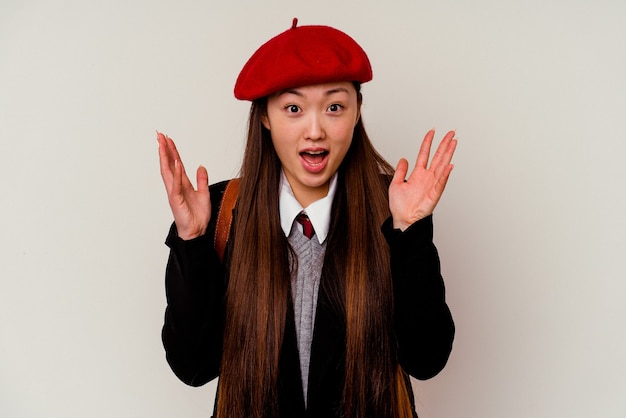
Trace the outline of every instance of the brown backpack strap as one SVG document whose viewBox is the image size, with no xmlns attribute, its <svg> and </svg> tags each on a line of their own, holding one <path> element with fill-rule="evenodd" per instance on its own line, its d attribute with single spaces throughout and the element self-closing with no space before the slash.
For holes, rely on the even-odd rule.
<svg viewBox="0 0 626 418">
<path fill-rule="evenodd" d="M 234 178 L 228 182 L 228 183 L 223 194 L 217 220 L 216 226 L 214 246 L 220 259 L 223 260 L 226 245 L 229 237 L 232 221 L 232 212 L 236 203 L 238 195 L 239 178 Z"/>
</svg>

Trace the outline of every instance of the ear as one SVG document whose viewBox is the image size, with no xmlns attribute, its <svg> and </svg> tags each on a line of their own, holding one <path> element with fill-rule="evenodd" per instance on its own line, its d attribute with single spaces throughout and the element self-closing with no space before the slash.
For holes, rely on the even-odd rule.
<svg viewBox="0 0 626 418">
<path fill-rule="evenodd" d="M 269 119 L 266 112 L 261 117 L 261 121 L 264 126 L 266 129 L 271 131 L 270 126 Z"/>
<path fill-rule="evenodd" d="M 360 119 L 361 113 L 361 101 L 359 100 L 357 104 L 357 111 L 354 126 L 356 126 L 356 125 Z"/>
</svg>

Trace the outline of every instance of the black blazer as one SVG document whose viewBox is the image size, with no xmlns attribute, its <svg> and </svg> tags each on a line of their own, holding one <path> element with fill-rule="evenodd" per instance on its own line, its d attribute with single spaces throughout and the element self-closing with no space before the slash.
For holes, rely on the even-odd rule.
<svg viewBox="0 0 626 418">
<path fill-rule="evenodd" d="M 168 362 L 176 375 L 185 383 L 194 386 L 203 385 L 219 375 L 223 337 L 225 281 L 224 268 L 213 247 L 216 219 L 226 181 L 210 186 L 213 216 L 205 235 L 185 242 L 178 235 L 173 224 L 165 243 L 171 248 L 166 274 L 167 305 L 162 336 Z M 415 223 L 403 232 L 393 229 L 390 218 L 383 224 L 382 230 L 390 246 L 392 275 L 394 285 L 395 329 L 401 366 L 410 375 L 419 379 L 427 379 L 436 375 L 445 365 L 451 350 L 454 333 L 454 324 L 445 299 L 445 292 L 436 249 L 432 242 L 432 218 L 428 217 Z M 297 346 L 293 309 L 289 309 L 279 367 L 279 406 L 281 417 L 338 418 L 345 371 L 345 320 L 331 302 L 324 283 L 329 278 L 323 272 L 319 293 L 311 352 L 307 408 L 305 409 Z M 410 381 L 407 376 L 407 386 L 412 396 Z"/>
</svg>

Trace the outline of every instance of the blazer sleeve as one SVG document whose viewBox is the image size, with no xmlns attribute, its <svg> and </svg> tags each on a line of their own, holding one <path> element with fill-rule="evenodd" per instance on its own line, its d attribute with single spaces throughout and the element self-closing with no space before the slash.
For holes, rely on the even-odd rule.
<svg viewBox="0 0 626 418">
<path fill-rule="evenodd" d="M 415 223 L 404 231 L 393 228 L 391 218 L 387 219 L 381 228 L 390 248 L 391 266 L 394 294 L 394 325 L 398 346 L 399 361 L 404 370 L 417 379 L 428 379 L 439 373 L 447 363 L 452 347 L 455 329 L 451 313 L 446 303 L 444 283 L 440 271 L 440 261 L 436 248 L 433 243 L 433 230 L 432 215 Z"/>
<path fill-rule="evenodd" d="M 225 273 L 224 268 L 214 248 L 215 223 L 225 183 L 223 182 L 211 187 L 212 217 L 205 235 L 189 240 L 183 240 L 178 236 L 175 224 L 171 227 L 165 243 L 170 248 L 170 252 L 165 275 L 165 287 L 167 304 L 162 332 L 162 340 L 169 365 L 178 378 L 189 385 L 200 386 L 218 376 L 221 362 L 225 305 Z"/>
</svg>

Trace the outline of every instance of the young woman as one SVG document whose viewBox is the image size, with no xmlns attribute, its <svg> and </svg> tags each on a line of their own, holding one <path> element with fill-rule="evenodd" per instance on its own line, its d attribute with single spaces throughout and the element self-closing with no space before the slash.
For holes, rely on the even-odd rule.
<svg viewBox="0 0 626 418">
<path fill-rule="evenodd" d="M 446 185 L 456 144 L 453 131 L 446 134 L 429 164 L 433 130 L 425 135 L 414 169 L 408 177 L 408 161 L 401 159 L 395 170 L 376 152 L 366 134 L 360 112 L 362 100 L 360 85 L 373 78 L 369 61 L 359 44 L 342 32 L 326 26 L 301 26 L 294 20 L 293 27 L 262 45 L 244 67 L 235 85 L 235 97 L 252 101 L 247 142 L 234 210 L 219 215 L 229 181 L 208 186 L 207 170 L 201 166 L 197 171 L 197 190 L 190 182 L 172 139 L 158 133 L 161 172 L 175 221 L 166 242 L 171 250 L 166 275 L 167 308 L 162 336 L 169 364 L 179 379 L 196 387 L 220 376 L 215 412 L 217 417 L 417 417 L 409 377 L 428 380 L 444 367 L 452 347 L 454 325 L 447 305 L 437 252 L 432 242 L 432 213 Z M 227 219 L 227 242 L 217 224 L 221 217 Z"/>
</svg>

